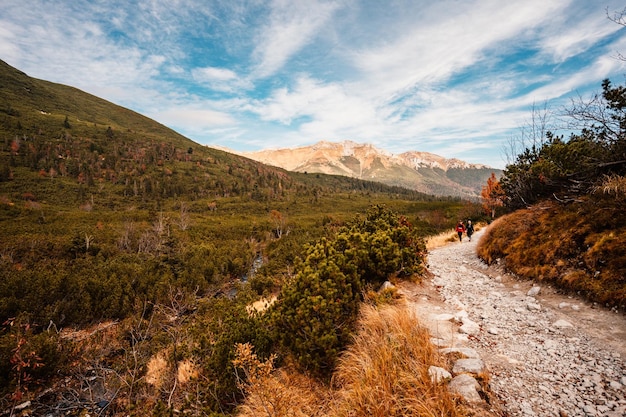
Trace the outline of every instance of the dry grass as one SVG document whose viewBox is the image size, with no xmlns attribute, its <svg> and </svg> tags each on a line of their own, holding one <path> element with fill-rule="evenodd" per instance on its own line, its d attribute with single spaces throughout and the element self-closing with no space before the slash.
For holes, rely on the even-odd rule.
<svg viewBox="0 0 626 417">
<path fill-rule="evenodd" d="M 455 231 L 448 231 L 429 237 L 426 241 L 426 247 L 428 251 L 441 247 L 445 246 L 451 242 L 458 240 L 458 237 Z"/>
<path fill-rule="evenodd" d="M 237 410 L 237 417 L 258 416 L 287 417 L 325 416 L 326 414 L 330 389 L 297 371 L 294 367 L 289 365 L 277 370 L 273 366 L 273 358 L 261 362 L 254 353 L 250 344 L 239 344 L 237 348 L 236 358 L 233 362 L 239 373 L 239 387 L 246 395 L 246 401 Z"/>
<path fill-rule="evenodd" d="M 455 416 L 464 414 L 448 392 L 445 385 L 432 383 L 428 373 L 429 365 L 443 365 L 443 360 L 438 354 L 431 343 L 428 330 L 420 326 L 415 316 L 405 306 L 389 306 L 379 310 L 366 305 L 362 310 L 359 331 L 352 346 L 341 358 L 334 379 L 334 384 L 338 392 L 337 400 L 333 407 L 333 416 Z"/>
<path fill-rule="evenodd" d="M 364 304 L 361 314 L 358 333 L 353 343 L 341 357 L 331 387 L 322 385 L 296 371 L 291 367 L 274 370 L 270 363 L 258 361 L 251 351 L 244 348 L 238 357 L 238 366 L 248 367 L 246 373 L 248 382 L 242 386 L 247 395 L 246 402 L 238 410 L 238 416 L 272 416 L 277 417 L 300 416 L 346 417 L 385 416 L 463 416 L 471 414 L 449 394 L 445 384 L 434 384 L 427 373 L 430 365 L 444 365 L 444 360 L 430 342 L 428 330 L 420 326 L 415 316 L 405 305 L 387 306 L 380 309 Z"/>
<path fill-rule="evenodd" d="M 622 205 L 613 193 L 597 196 L 569 205 L 562 205 L 546 202 L 528 209 L 516 211 L 495 221 L 477 245 L 477 254 L 489 264 L 501 258 L 508 270 L 523 278 L 549 282 L 560 288 L 585 295 L 589 300 L 626 310 L 626 230 L 626 216 Z"/>
<path fill-rule="evenodd" d="M 626 177 L 622 176 L 615 175 L 613 176 L 607 176 L 602 183 L 593 190 L 594 193 L 599 194 L 604 194 L 613 197 L 618 200 L 622 200 L 626 199 Z"/>
<path fill-rule="evenodd" d="M 277 299 L 277 295 L 273 295 L 269 298 L 263 298 L 257 301 L 246 307 L 247 312 L 251 315 L 255 313 L 262 313 L 273 304 Z"/>
</svg>

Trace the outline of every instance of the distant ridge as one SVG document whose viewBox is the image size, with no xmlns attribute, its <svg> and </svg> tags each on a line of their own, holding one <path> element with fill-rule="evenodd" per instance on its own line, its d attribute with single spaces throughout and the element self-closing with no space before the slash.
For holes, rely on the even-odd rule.
<svg viewBox="0 0 626 417">
<path fill-rule="evenodd" d="M 428 152 L 410 151 L 396 155 L 369 144 L 362 144 L 347 140 L 340 142 L 320 141 L 313 145 L 293 148 L 270 149 L 251 152 L 243 152 L 229 151 L 266 164 L 297 172 L 320 173 L 345 176 L 384 183 L 389 185 L 400 186 L 435 195 L 470 197 L 477 197 L 492 172 L 499 176 L 502 171 L 482 164 L 473 164 L 457 159 L 448 159 Z"/>
</svg>

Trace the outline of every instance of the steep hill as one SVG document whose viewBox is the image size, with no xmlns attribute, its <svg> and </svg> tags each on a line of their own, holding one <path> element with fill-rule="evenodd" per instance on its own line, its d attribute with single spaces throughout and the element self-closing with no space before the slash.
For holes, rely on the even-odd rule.
<svg viewBox="0 0 626 417">
<path fill-rule="evenodd" d="M 338 143 L 322 141 L 310 146 L 251 152 L 244 152 L 240 154 L 269 165 L 280 167 L 290 171 L 330 174 L 381 182 L 390 185 L 405 187 L 429 194 L 471 197 L 477 197 L 492 172 L 499 176 L 502 171 L 479 164 L 472 164 L 456 159 L 448 159 L 426 152 L 411 151 L 396 155 L 377 148 L 370 144 L 361 144 L 350 141 Z"/>
</svg>

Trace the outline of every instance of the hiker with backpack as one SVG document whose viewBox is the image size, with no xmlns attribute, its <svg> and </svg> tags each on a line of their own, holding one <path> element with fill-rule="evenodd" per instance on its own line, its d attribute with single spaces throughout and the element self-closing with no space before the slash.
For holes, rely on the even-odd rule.
<svg viewBox="0 0 626 417">
<path fill-rule="evenodd" d="M 458 234 L 459 238 L 459 241 L 462 242 L 462 238 L 463 232 L 464 234 L 466 230 L 462 220 L 459 220 L 459 221 L 455 229 Z"/>
<path fill-rule="evenodd" d="M 470 242 L 471 242 L 471 239 L 474 232 L 474 228 L 470 219 L 468 222 L 466 229 L 466 233 Z"/>
</svg>

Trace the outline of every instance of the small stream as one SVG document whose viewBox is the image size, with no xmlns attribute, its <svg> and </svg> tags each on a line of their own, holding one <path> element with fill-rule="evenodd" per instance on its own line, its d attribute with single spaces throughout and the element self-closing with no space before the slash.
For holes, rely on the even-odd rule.
<svg viewBox="0 0 626 417">
<path fill-rule="evenodd" d="M 248 282 L 249 280 L 254 278 L 258 270 L 263 264 L 263 258 L 261 254 L 258 254 L 256 258 L 253 261 L 252 265 L 247 274 L 246 274 L 241 277 L 241 281 L 244 282 Z"/>
</svg>

